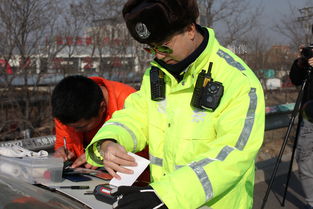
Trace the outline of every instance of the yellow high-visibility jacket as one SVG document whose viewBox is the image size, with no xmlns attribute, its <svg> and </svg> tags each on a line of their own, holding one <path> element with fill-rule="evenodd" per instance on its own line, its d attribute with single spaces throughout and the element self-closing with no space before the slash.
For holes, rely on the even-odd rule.
<svg viewBox="0 0 313 209">
<path fill-rule="evenodd" d="M 214 209 L 241 209 L 252 208 L 255 168 L 255 159 L 258 151 L 263 141 L 265 117 L 264 95 L 259 81 L 250 68 L 238 57 L 229 50 L 221 46 L 215 38 L 213 30 L 208 28 L 209 34 L 209 40 L 205 49 L 200 55 L 186 70 L 182 81 L 178 83 L 172 75 L 154 61 L 150 64 L 159 68 L 165 73 L 166 93 L 166 99 L 158 102 L 151 100 L 150 91 L 150 68 L 145 72 L 140 90 L 130 95 L 126 100 L 124 109 L 114 113 L 113 117 L 99 130 L 86 150 L 87 162 L 96 166 L 103 166 L 101 156 L 98 151 L 99 139 L 113 138 L 129 151 L 136 152 L 142 150 L 148 143 L 151 164 L 150 168 L 152 179 L 151 185 L 161 200 L 171 209 L 194 209 L 205 205 Z M 190 103 L 197 78 L 202 69 L 207 70 L 209 62 L 213 62 L 212 77 L 215 81 L 221 82 L 224 87 L 224 93 L 219 105 L 215 111 L 209 111 L 192 108 Z"/>
</svg>

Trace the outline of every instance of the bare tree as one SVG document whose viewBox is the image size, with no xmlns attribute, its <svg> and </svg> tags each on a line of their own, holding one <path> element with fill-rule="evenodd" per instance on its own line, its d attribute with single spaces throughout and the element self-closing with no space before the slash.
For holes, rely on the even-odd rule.
<svg viewBox="0 0 313 209">
<path fill-rule="evenodd" d="M 98 71 L 98 75 L 111 79 L 123 82 L 128 82 L 129 78 L 137 69 L 141 64 L 138 58 L 137 51 L 134 50 L 138 45 L 130 36 L 122 17 L 122 11 L 123 1 L 105 0 L 103 1 L 88 0 L 83 3 L 79 3 L 79 8 L 85 8 L 81 10 L 79 15 L 84 16 L 88 23 L 85 34 L 91 37 L 93 44 L 89 45 L 90 59 L 93 61 L 97 61 L 99 65 Z"/>
<path fill-rule="evenodd" d="M 297 50 L 299 46 L 303 45 L 306 46 L 310 44 L 313 40 L 313 37 L 311 29 L 312 25 L 313 17 L 313 10 L 307 12 L 309 13 L 305 14 L 302 14 L 300 10 L 293 6 L 289 3 L 289 9 L 288 14 L 283 15 L 283 16 L 279 22 L 274 26 L 273 30 L 278 32 L 286 38 L 288 39 L 290 45 L 293 49 Z M 313 8 L 313 4 L 312 1 L 308 1 L 307 6 L 303 9 L 308 8 Z"/>
<path fill-rule="evenodd" d="M 2 101 L 6 101 L 4 105 L 6 109 L 6 113 L 10 113 L 11 115 L 5 114 L 1 114 L 2 119 L 0 123 L 0 132 L 5 134 L 2 138 L 6 138 L 5 133 L 11 132 L 11 128 L 18 131 L 28 130 L 32 131 L 46 118 L 50 116 L 50 113 L 46 111 L 41 111 L 40 107 L 47 106 L 48 99 L 46 97 L 47 93 L 41 90 L 39 86 L 41 73 L 36 59 L 42 49 L 45 45 L 46 36 L 50 35 L 49 32 L 54 31 L 53 27 L 56 26 L 55 20 L 58 19 L 58 11 L 61 1 L 35 0 L 14 0 L 10 1 L 0 0 L 0 33 L 4 35 L 0 41 L 1 47 L 1 56 L 11 64 L 13 69 L 13 75 L 9 75 L 1 70 L 2 75 L 1 86 L 2 90 L 0 96 Z"/>
<path fill-rule="evenodd" d="M 262 7 L 263 6 L 259 5 L 252 7 L 250 1 L 244 0 L 198 0 L 200 11 L 200 24 L 206 26 L 214 28 L 215 27 L 222 28 L 222 30 L 218 30 L 217 33 L 224 45 L 238 44 L 246 39 L 248 33 L 253 29 L 258 28 L 258 18 L 262 13 Z"/>
<path fill-rule="evenodd" d="M 269 48 L 269 47 L 266 40 L 268 40 L 268 39 L 264 34 L 260 32 L 260 29 L 255 31 L 249 35 L 245 42 L 246 48 L 247 46 L 247 51 L 245 55 L 243 57 L 250 67 L 256 71 L 258 70 L 256 69 L 263 69 L 266 67 L 267 59 L 266 53 Z M 258 78 L 262 78 L 260 74 L 256 73 L 261 77 Z M 261 37 L 260 33 L 261 34 L 263 35 Z"/>
</svg>

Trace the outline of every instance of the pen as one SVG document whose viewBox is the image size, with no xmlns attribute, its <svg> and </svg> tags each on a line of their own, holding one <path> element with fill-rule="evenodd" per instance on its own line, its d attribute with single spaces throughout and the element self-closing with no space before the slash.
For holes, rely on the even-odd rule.
<svg viewBox="0 0 313 209">
<path fill-rule="evenodd" d="M 87 186 L 82 185 L 80 186 L 51 186 L 52 188 L 67 189 L 89 189 L 90 187 L 86 185 Z"/>
<path fill-rule="evenodd" d="M 66 141 L 66 137 L 63 137 L 64 146 L 65 154 L 68 155 L 68 153 Z"/>
<path fill-rule="evenodd" d="M 66 168 L 70 167 L 73 163 L 72 161 L 68 159 L 68 152 L 66 140 L 66 137 L 63 137 L 64 146 L 64 150 L 66 157 L 66 161 L 64 163 L 64 168 Z"/>
</svg>

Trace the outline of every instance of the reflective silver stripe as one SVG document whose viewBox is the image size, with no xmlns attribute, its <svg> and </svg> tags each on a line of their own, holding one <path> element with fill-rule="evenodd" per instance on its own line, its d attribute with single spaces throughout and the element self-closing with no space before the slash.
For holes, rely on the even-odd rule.
<svg viewBox="0 0 313 209">
<path fill-rule="evenodd" d="M 163 159 L 156 157 L 150 154 L 149 155 L 150 164 L 152 164 L 162 167 L 163 165 Z M 186 165 L 177 165 L 176 164 L 175 169 L 178 169 L 185 166 Z"/>
<path fill-rule="evenodd" d="M 197 175 L 204 189 L 206 196 L 207 200 L 208 200 L 213 197 L 213 195 L 212 186 L 208 177 L 203 167 L 216 160 L 223 161 L 224 161 L 229 154 L 234 150 L 236 149 L 241 150 L 243 150 L 250 136 L 251 132 L 254 122 L 255 114 L 257 103 L 257 99 L 256 90 L 255 88 L 251 88 L 250 93 L 249 91 L 250 102 L 244 126 L 235 147 L 226 146 L 222 148 L 222 149 L 217 156 L 216 159 L 211 159 L 207 158 L 197 162 L 195 162 L 190 165 L 189 165 L 194 171 Z"/>
<path fill-rule="evenodd" d="M 178 169 L 185 166 L 182 165 L 177 165 L 176 164 L 175 169 Z"/>
<path fill-rule="evenodd" d="M 163 159 L 153 156 L 154 155 L 149 154 L 149 159 L 151 164 L 157 165 L 162 167 L 163 163 Z"/>
<path fill-rule="evenodd" d="M 203 167 L 215 160 L 207 158 L 200 161 L 191 163 L 189 166 L 191 167 L 198 177 L 203 188 L 206 196 L 206 200 L 208 200 L 212 198 L 213 196 L 213 192 L 212 185 Z"/>
<path fill-rule="evenodd" d="M 243 130 L 242 131 L 235 147 L 240 150 L 243 150 L 250 136 L 253 125 L 254 124 L 255 114 L 257 104 L 257 100 L 256 89 L 252 87 L 249 93 L 250 101 L 249 107 L 246 118 Z"/>
<path fill-rule="evenodd" d="M 241 71 L 245 70 L 245 69 L 242 65 L 242 64 L 234 60 L 234 58 L 225 52 L 221 50 L 218 50 L 217 53 L 217 55 L 221 56 L 220 57 L 225 59 L 228 64 L 236 68 Z"/>
<path fill-rule="evenodd" d="M 216 159 L 220 161 L 224 161 L 225 158 L 235 149 L 234 147 L 226 146 L 219 152 L 219 153 Z"/>
<path fill-rule="evenodd" d="M 134 144 L 133 151 L 134 152 L 136 151 L 137 145 L 138 144 L 137 139 L 133 131 L 128 128 L 128 127 L 121 123 L 115 122 L 111 122 L 107 123 L 103 123 L 105 124 L 101 127 L 104 127 L 110 125 L 114 125 L 119 126 L 125 129 L 131 136 Z"/>
<path fill-rule="evenodd" d="M 197 209 L 213 209 L 205 205 L 199 208 Z"/>
</svg>

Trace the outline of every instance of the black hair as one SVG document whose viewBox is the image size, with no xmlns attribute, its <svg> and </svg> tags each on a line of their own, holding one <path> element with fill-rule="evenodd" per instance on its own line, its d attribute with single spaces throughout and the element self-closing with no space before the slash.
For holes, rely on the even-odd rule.
<svg viewBox="0 0 313 209">
<path fill-rule="evenodd" d="M 63 123 L 63 124 L 74 123 L 82 119 L 89 119 L 98 115 L 100 107 L 100 103 L 104 100 L 103 94 L 101 88 L 92 80 L 86 77 L 78 75 L 66 77 L 59 82 L 54 89 L 52 93 L 51 101 L 52 109 L 52 115 Z"/>
</svg>

